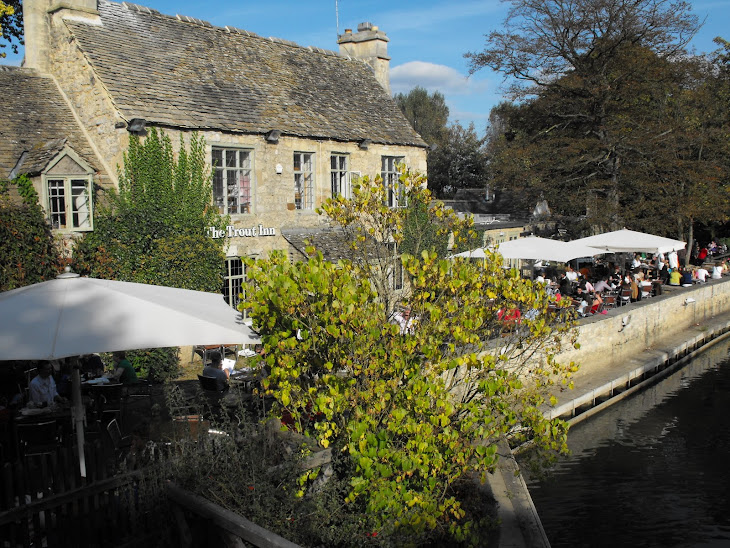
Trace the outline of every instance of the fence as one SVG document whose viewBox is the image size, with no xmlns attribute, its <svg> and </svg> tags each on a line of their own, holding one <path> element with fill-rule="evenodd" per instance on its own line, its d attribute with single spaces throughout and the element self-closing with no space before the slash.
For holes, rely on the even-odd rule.
<svg viewBox="0 0 730 548">
<path fill-rule="evenodd" d="M 115 475 L 110 454 L 98 443 L 86 445 L 87 478 L 81 478 L 78 469 L 78 458 L 73 448 L 59 447 L 55 452 L 26 458 L 22 461 L 4 464 L 0 474 L 0 548 L 43 546 L 48 548 L 65 547 L 115 547 L 165 544 L 158 541 L 164 534 L 159 513 L 161 506 L 158 497 L 162 494 L 159 476 L 154 467 Z"/>
</svg>

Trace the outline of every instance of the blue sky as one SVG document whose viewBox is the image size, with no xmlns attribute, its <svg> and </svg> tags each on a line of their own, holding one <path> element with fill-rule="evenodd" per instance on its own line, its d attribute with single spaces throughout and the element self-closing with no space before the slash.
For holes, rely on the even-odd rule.
<svg viewBox="0 0 730 548">
<path fill-rule="evenodd" d="M 484 69 L 469 77 L 465 52 L 482 50 L 485 34 L 500 28 L 507 11 L 507 4 L 493 0 L 338 0 L 336 13 L 336 0 L 271 0 L 267 1 L 229 0 L 136 0 L 136 2 L 167 14 L 181 14 L 203 19 L 217 26 L 229 25 L 245 29 L 266 37 L 271 36 L 291 40 L 301 45 L 337 50 L 337 32 L 343 33 L 345 28 L 356 30 L 359 23 L 368 21 L 380 27 L 389 37 L 388 52 L 391 58 L 391 86 L 393 92 L 407 92 L 417 85 L 443 94 L 450 109 L 450 119 L 466 125 L 472 121 L 480 135 L 486 126 L 490 109 L 503 98 L 500 75 Z M 706 24 L 692 43 L 698 52 L 710 52 L 717 48 L 711 41 L 716 35 L 730 40 L 730 0 L 698 0 L 691 3 L 695 12 Z M 7 55 L 6 64 L 19 64 L 21 56 Z"/>
</svg>

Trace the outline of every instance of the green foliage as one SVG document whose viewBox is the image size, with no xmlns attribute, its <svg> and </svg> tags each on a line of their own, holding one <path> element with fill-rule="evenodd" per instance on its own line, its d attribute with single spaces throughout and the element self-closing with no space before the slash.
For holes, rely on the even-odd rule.
<svg viewBox="0 0 730 548">
<path fill-rule="evenodd" d="M 430 94 L 424 88 L 417 86 L 407 94 L 398 93 L 393 98 L 416 132 L 429 144 L 441 144 L 444 139 L 450 109 L 446 106 L 444 95 L 436 91 Z"/>
<path fill-rule="evenodd" d="M 380 268 L 366 268 L 370 237 L 403 243 L 403 209 L 383 211 L 380 184 L 364 179 L 354 190 L 354 200 L 332 199 L 323 207 L 331 219 L 354 234 L 353 250 L 362 253 L 361 258 L 331 263 L 315 252 L 307 262 L 293 264 L 282 254 L 274 254 L 266 261 L 248 261 L 248 273 L 254 287 L 244 303 L 265 346 L 269 376 L 264 382 L 265 393 L 276 400 L 273 412 L 290 419 L 290 427 L 344 458 L 335 476 L 348 485 L 343 504 L 367 517 L 383 544 L 416 545 L 445 533 L 454 543 L 479 544 L 481 531 L 466 513 L 455 486 L 473 474 L 483 479 L 497 465 L 496 441 L 506 435 L 516 443 L 531 439 L 544 456 L 565 450 L 566 425 L 559 420 L 547 421 L 540 412 L 548 387 L 557 382 L 567 384 L 574 365 L 559 365 L 554 359 L 563 344 L 575 342 L 568 313 L 548 311 L 553 302 L 540 285 L 520 278 L 517 272 L 503 269 L 500 256 L 491 256 L 484 262 L 446 261 L 424 247 L 417 256 L 405 255 L 401 259 L 410 283 L 399 304 L 411 311 L 413 322 L 410 332 L 391 322 L 391 312 L 379 290 Z M 401 179 L 408 202 L 431 203 L 419 177 L 403 171 Z M 459 239 L 470 230 L 437 203 L 429 212 Z M 503 311 L 521 311 L 520 324 L 502 321 Z M 310 480 L 303 476 L 303 495 Z"/>
<path fill-rule="evenodd" d="M 440 258 L 446 255 L 450 236 L 445 231 L 439 230 L 438 224 L 434 223 L 429 210 L 429 205 L 419 200 L 412 200 L 406 207 L 403 225 L 403 239 L 400 249 L 401 253 L 417 255 L 421 249 L 435 252 Z"/>
<path fill-rule="evenodd" d="M 179 355 L 179 348 L 174 347 L 172 348 L 161 348 L 137 350 L 128 351 L 126 354 L 127 358 L 141 377 L 157 383 L 177 378 L 180 372 Z"/>
<path fill-rule="evenodd" d="M 31 182 L 26 176 L 22 176 L 11 182 L 5 182 L 0 189 L 0 255 L 3 259 L 0 265 L 0 292 L 51 279 L 57 275 L 61 268 L 61 260 L 49 225 Z M 22 205 L 12 201 L 9 195 L 10 186 L 16 187 L 23 200 Z"/>
<path fill-rule="evenodd" d="M 428 187 L 438 197 L 443 198 L 453 196 L 458 189 L 467 188 L 485 188 L 488 182 L 489 169 L 487 152 L 484 137 L 479 138 L 472 123 L 465 129 L 458 122 L 449 126 L 446 130 L 446 137 L 435 150 L 430 151 L 428 157 Z"/>
<path fill-rule="evenodd" d="M 208 227 L 221 228 L 225 222 L 212 207 L 211 172 L 205 160 L 205 143 L 196 133 L 191 136 L 188 149 L 182 142 L 176 158 L 169 137 L 153 128 L 143 143 L 138 136 L 130 136 L 130 144 L 119 179 L 120 194 L 111 194 L 108 207 L 99 206 L 95 209 L 94 232 L 86 235 L 75 245 L 74 258 L 77 272 L 96 277 L 217 292 L 222 285 L 223 263 L 222 241 L 207 237 Z"/>
<path fill-rule="evenodd" d="M 0 48 L 5 48 L 7 44 L 10 44 L 13 53 L 18 53 L 18 45 L 23 45 L 23 19 L 22 0 L 14 0 L 0 1 Z M 5 52 L 0 52 L 0 58 L 6 57 Z"/>
<path fill-rule="evenodd" d="M 500 126 L 493 136 L 490 151 L 494 184 L 510 189 L 527 199 L 546 198 L 553 212 L 572 220 L 565 225 L 581 228 L 574 220 L 585 215 L 586 225 L 603 230 L 625 227 L 691 240 L 694 224 L 713 224 L 730 219 L 730 195 L 725 184 L 728 178 L 727 102 L 718 101 L 722 71 L 703 58 L 689 56 L 684 49 L 700 25 L 688 3 L 668 4 L 659 0 L 640 0 L 629 5 L 617 0 L 580 0 L 567 6 L 549 2 L 539 6 L 523 0 L 509 0 L 512 6 L 501 30 L 488 34 L 484 51 L 468 54 L 473 71 L 487 66 L 512 78 L 511 96 L 522 101 L 517 105 L 499 105 L 496 118 Z"/>
<path fill-rule="evenodd" d="M 472 123 L 466 129 L 457 122 L 448 126 L 449 110 L 445 103 L 444 96 L 438 92 L 428 93 L 423 87 L 416 87 L 407 94 L 397 93 L 394 98 L 399 107 L 414 128 L 430 146 L 428 153 L 428 187 L 435 196 L 441 198 L 451 197 L 458 188 L 480 188 L 486 186 L 488 166 L 484 138 L 479 138 Z"/>
</svg>

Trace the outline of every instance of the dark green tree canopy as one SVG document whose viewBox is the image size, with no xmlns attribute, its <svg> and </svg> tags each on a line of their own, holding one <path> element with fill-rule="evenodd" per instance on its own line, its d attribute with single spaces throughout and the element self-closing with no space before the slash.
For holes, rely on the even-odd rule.
<svg viewBox="0 0 730 548">
<path fill-rule="evenodd" d="M 435 196 L 442 198 L 451 197 L 459 188 L 480 188 L 485 187 L 488 181 L 489 166 L 485 138 L 477 135 L 473 123 L 465 128 L 457 122 L 446 128 L 446 137 L 440 146 L 430 152 L 428 158 L 428 185 Z"/>
<path fill-rule="evenodd" d="M 684 48 L 700 26 L 688 3 L 642 0 L 630 4 L 617 0 L 581 0 L 568 4 L 555 1 L 510 0 L 512 7 L 505 22 L 505 30 L 489 34 L 483 52 L 467 54 L 473 71 L 485 66 L 502 72 L 512 83 L 510 91 L 522 103 L 497 107 L 492 118 L 499 126 L 489 135 L 494 185 L 518 189 L 523 197 L 532 200 L 543 194 L 553 211 L 570 218 L 570 226 L 581 230 L 581 218 L 587 227 L 610 229 L 626 226 L 689 239 L 695 221 L 718 222 L 728 216 L 727 195 L 723 181 L 727 181 L 726 140 L 722 138 L 726 117 L 711 99 L 719 71 L 702 58 L 688 56 Z"/>
<path fill-rule="evenodd" d="M 417 86 L 407 94 L 398 93 L 394 97 L 396 103 L 414 128 L 429 145 L 435 144 L 439 145 L 443 142 L 450 109 L 446 106 L 444 95 L 437 91 L 429 94 L 426 89 Z"/>
</svg>

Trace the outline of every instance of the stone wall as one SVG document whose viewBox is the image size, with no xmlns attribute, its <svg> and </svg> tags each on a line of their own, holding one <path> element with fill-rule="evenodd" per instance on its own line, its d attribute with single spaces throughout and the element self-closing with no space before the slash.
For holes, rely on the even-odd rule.
<svg viewBox="0 0 730 548">
<path fill-rule="evenodd" d="M 718 315 L 730 311 L 730 279 L 726 278 L 687 288 L 673 287 L 664 295 L 643 300 L 611 311 L 606 315 L 595 316 L 581 321 L 578 325 L 580 349 L 563 352 L 557 359 L 562 363 L 573 361 L 581 365 L 576 377 L 599 372 L 610 364 L 637 357 L 643 352 L 650 349 L 664 338 L 679 334 L 690 327 L 701 325 Z"/>
</svg>

